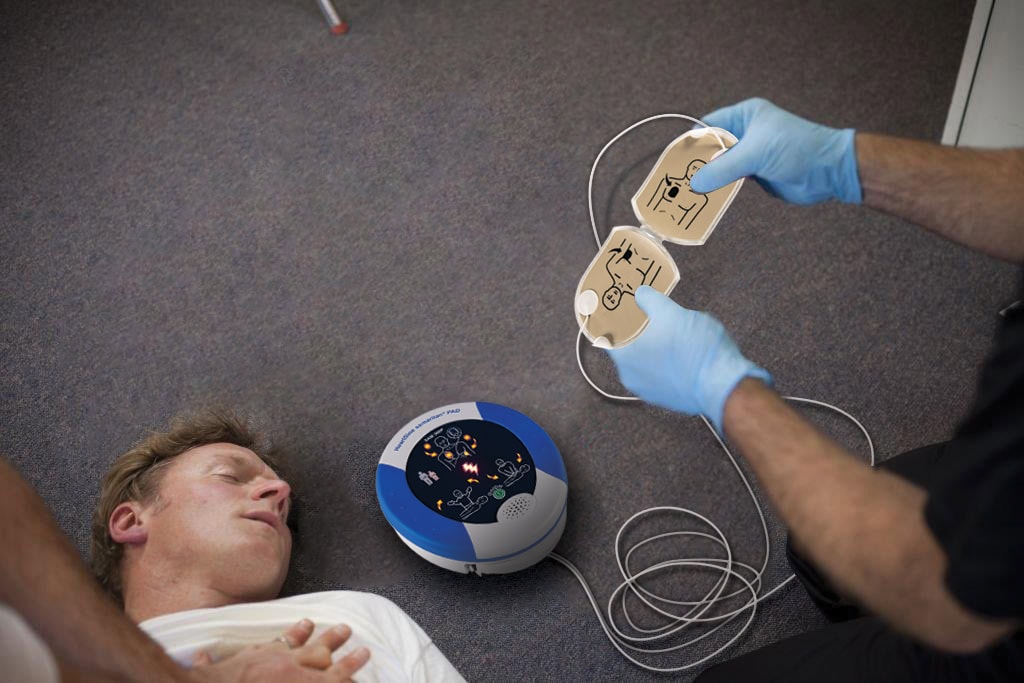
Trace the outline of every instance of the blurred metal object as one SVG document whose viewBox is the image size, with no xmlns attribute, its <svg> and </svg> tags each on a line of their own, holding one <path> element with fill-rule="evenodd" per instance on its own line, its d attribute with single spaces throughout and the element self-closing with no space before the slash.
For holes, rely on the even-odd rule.
<svg viewBox="0 0 1024 683">
<path fill-rule="evenodd" d="M 349 28 L 349 24 L 341 19 L 335 9 L 331 0 L 317 0 L 318 4 L 328 23 L 332 34 L 343 34 L 348 32 Z"/>
</svg>

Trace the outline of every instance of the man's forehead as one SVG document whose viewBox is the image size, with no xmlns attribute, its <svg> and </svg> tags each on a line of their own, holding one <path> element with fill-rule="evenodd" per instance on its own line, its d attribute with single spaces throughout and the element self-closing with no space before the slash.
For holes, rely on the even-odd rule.
<svg viewBox="0 0 1024 683">
<path fill-rule="evenodd" d="M 223 463 L 249 467 L 262 471 L 266 469 L 273 473 L 272 469 L 257 455 L 251 450 L 235 444 L 225 443 L 213 443 L 191 448 L 177 457 L 179 464 L 191 470 L 205 470 Z"/>
</svg>

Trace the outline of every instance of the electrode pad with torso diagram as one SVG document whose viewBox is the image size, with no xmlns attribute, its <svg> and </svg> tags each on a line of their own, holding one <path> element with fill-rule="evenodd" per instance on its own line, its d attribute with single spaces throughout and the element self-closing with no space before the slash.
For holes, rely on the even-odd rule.
<svg viewBox="0 0 1024 683">
<path fill-rule="evenodd" d="M 647 317 L 635 302 L 635 293 L 640 286 L 646 285 L 668 295 L 680 279 L 679 269 L 661 242 L 666 241 L 684 245 L 701 245 L 707 240 L 743 183 L 742 179 L 707 194 L 692 192 L 689 182 L 699 169 L 738 141 L 733 135 L 721 128 L 701 128 L 690 131 L 675 139 L 664 151 L 631 202 L 641 227 L 620 226 L 613 229 L 581 279 L 576 293 L 575 304 L 577 320 L 584 335 L 597 347 L 616 348 L 627 345 L 646 328 Z"/>
</svg>

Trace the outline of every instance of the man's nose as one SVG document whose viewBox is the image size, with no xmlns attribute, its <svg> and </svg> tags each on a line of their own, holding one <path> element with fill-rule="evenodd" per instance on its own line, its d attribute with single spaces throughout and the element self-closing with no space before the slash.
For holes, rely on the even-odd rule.
<svg viewBox="0 0 1024 683">
<path fill-rule="evenodd" d="M 254 493 L 254 498 L 261 499 L 271 499 L 279 511 L 283 508 L 290 495 L 291 490 L 289 484 L 283 480 L 279 479 L 271 479 L 259 486 Z"/>
</svg>

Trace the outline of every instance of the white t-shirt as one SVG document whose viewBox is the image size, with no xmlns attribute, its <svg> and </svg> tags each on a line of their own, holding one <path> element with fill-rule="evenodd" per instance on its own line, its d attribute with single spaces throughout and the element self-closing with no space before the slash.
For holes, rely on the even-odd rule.
<svg viewBox="0 0 1024 683">
<path fill-rule="evenodd" d="M 309 642 L 314 640 L 327 629 L 339 624 L 348 624 L 353 634 L 346 643 L 334 653 L 335 660 L 363 646 L 371 651 L 370 661 L 354 675 L 353 680 L 362 683 L 407 681 L 421 683 L 465 681 L 419 626 L 401 609 L 389 600 L 372 594 L 350 591 L 330 591 L 295 596 L 271 601 L 192 610 L 159 616 L 141 623 L 140 627 L 163 646 L 169 656 L 188 667 L 197 651 L 206 650 L 216 659 L 232 654 L 246 646 L 270 642 L 303 618 L 314 621 L 315 630 Z"/>
<path fill-rule="evenodd" d="M 49 648 L 20 615 L 4 604 L 0 602 L 0 671 L 0 678 L 5 681 L 17 681 L 21 683 L 58 683 L 60 677 L 56 661 Z"/>
</svg>

